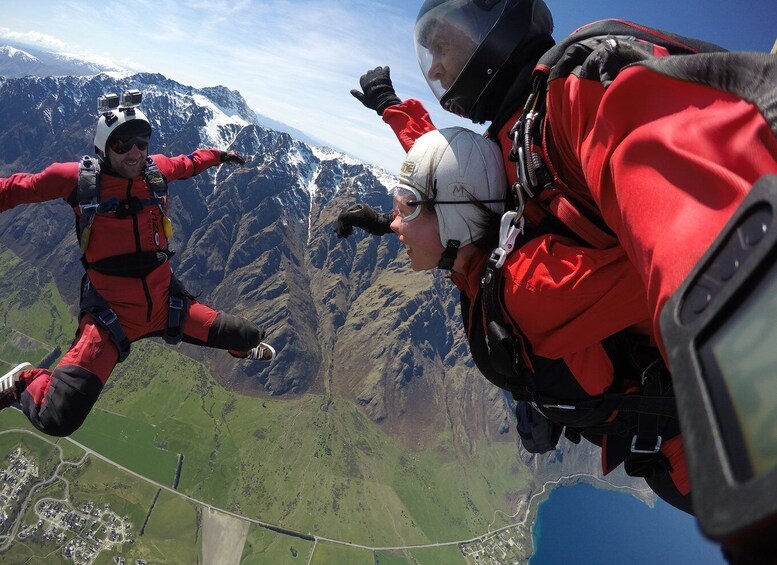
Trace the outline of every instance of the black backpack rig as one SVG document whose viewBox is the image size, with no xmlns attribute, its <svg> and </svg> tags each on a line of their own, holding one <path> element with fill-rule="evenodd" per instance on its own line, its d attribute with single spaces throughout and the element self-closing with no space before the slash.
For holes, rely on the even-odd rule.
<svg viewBox="0 0 777 565">
<path fill-rule="evenodd" d="M 647 337 L 622 331 L 603 340 L 602 344 L 613 366 L 613 381 L 604 393 L 593 396 L 586 392 L 562 359 L 551 359 L 535 354 L 529 341 L 505 309 L 502 301 L 505 279 L 501 270 L 507 257 L 519 238 L 529 241 L 521 219 L 513 225 L 519 211 L 510 211 L 503 216 L 499 245 L 488 258 L 470 320 L 470 303 L 462 293 L 461 300 L 473 360 L 489 381 L 512 394 L 516 402 L 517 427 L 524 448 L 531 453 L 544 453 L 555 449 L 562 433 L 575 444 L 583 438 L 597 445 L 602 445 L 603 437 L 607 436 L 606 464 L 611 470 L 623 462 L 628 475 L 649 478 L 663 474 L 670 469 L 668 461 L 660 451 L 662 443 L 679 434 L 679 421 L 669 373 L 656 347 L 649 344 Z"/>
</svg>

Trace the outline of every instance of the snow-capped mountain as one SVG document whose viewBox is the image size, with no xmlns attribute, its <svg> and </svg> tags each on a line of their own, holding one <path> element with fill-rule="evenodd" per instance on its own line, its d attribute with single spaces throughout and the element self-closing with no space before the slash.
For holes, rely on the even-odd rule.
<svg viewBox="0 0 777 565">
<path fill-rule="evenodd" d="M 0 44 L 0 78 L 42 77 L 71 75 L 76 76 L 89 76 L 101 73 L 107 73 L 117 78 L 132 75 L 127 70 L 115 65 L 97 63 L 70 55 L 23 44 L 5 45 Z M 322 141 L 311 137 L 307 134 L 286 124 L 256 112 L 251 112 L 251 117 L 241 109 L 241 113 L 245 118 L 266 128 L 288 133 L 293 137 L 312 146 L 324 145 Z M 221 97 L 217 92 L 225 87 L 203 88 L 204 92 L 210 93 L 215 101 Z M 241 103 L 245 106 L 245 101 L 241 98 Z"/>
<path fill-rule="evenodd" d="M 18 78 L 26 76 L 38 76 L 91 75 L 107 71 L 120 73 L 125 71 L 120 66 L 94 63 L 69 54 L 43 50 L 37 47 L 18 44 L 14 46 L 8 45 L 0 45 L 0 76 L 12 78 Z"/>
</svg>

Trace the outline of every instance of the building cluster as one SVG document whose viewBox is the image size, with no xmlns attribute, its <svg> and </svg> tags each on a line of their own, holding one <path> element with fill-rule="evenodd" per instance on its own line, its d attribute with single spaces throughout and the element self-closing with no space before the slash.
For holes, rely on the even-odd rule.
<svg viewBox="0 0 777 565">
<path fill-rule="evenodd" d="M 0 531 L 6 531 L 6 523 L 13 514 L 15 508 L 19 506 L 23 495 L 37 478 L 39 473 L 38 464 L 24 453 L 20 447 L 8 455 L 8 464 L 5 468 L 0 470 Z"/>
<path fill-rule="evenodd" d="M 523 565 L 527 564 L 532 552 L 532 545 L 531 540 L 527 538 L 528 534 L 523 527 L 515 526 L 466 544 L 460 544 L 460 550 L 472 562 L 485 565 Z"/>
<path fill-rule="evenodd" d="M 64 544 L 63 554 L 65 558 L 79 564 L 91 564 L 102 551 L 109 550 L 115 546 L 134 541 L 131 535 L 131 523 L 112 512 L 108 503 L 101 507 L 92 501 L 83 504 L 80 509 L 75 509 L 67 502 L 43 499 L 38 501 L 35 508 L 40 519 L 38 525 L 44 529 L 43 534 L 44 539 L 56 539 L 58 543 Z"/>
<path fill-rule="evenodd" d="M 121 517 L 111 510 L 109 504 L 100 505 L 92 500 L 77 507 L 69 500 L 57 500 L 49 498 L 41 498 L 34 503 L 35 522 L 20 526 L 16 534 L 16 540 L 29 544 L 36 542 L 43 543 L 52 542 L 61 548 L 61 555 L 67 560 L 79 565 L 88 565 L 94 562 L 101 553 L 126 543 L 134 543 L 131 523 L 127 517 Z M 30 497 L 30 489 L 38 478 L 38 464 L 18 448 L 7 456 L 8 466 L 0 471 L 0 532 L 11 533 L 16 522 L 23 518 L 18 514 L 26 497 Z"/>
</svg>

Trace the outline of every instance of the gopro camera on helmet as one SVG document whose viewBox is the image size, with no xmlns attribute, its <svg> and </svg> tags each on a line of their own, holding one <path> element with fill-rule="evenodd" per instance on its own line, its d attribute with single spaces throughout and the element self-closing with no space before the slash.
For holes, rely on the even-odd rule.
<svg viewBox="0 0 777 565">
<path fill-rule="evenodd" d="M 132 110 L 141 104 L 142 100 L 142 91 L 135 89 L 124 91 L 121 95 L 113 94 L 108 94 L 98 97 L 98 113 L 103 114 L 107 114 L 116 110 L 123 111 Z"/>
<path fill-rule="evenodd" d="M 120 99 L 118 95 L 114 94 L 106 94 L 98 97 L 98 113 L 105 114 L 111 112 L 119 107 Z"/>
<path fill-rule="evenodd" d="M 661 331 L 671 369 L 693 490 L 694 510 L 703 532 L 737 554 L 757 558 L 777 555 L 777 466 L 777 273 L 777 175 L 768 175 L 756 182 L 719 235 L 661 311 Z"/>
<path fill-rule="evenodd" d="M 122 109 L 126 109 L 133 108 L 139 106 L 142 100 L 142 92 L 136 89 L 134 90 L 129 90 L 122 93 L 121 97 L 120 106 Z"/>
</svg>

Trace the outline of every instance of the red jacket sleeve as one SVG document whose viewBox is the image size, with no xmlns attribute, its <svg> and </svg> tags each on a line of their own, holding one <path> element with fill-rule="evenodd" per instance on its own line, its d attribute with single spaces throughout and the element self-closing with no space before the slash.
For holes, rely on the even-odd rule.
<svg viewBox="0 0 777 565">
<path fill-rule="evenodd" d="M 174 157 L 169 157 L 159 154 L 153 155 L 152 158 L 159 168 L 161 173 L 170 181 L 184 179 L 197 175 L 209 168 L 221 164 L 220 149 L 198 149 L 188 155 L 181 155 Z"/>
<path fill-rule="evenodd" d="M 765 174 L 777 172 L 777 124 L 770 124 L 756 103 L 759 93 L 736 92 L 736 86 L 756 88 L 777 71 L 777 58 L 749 77 L 746 54 L 727 53 L 656 59 L 625 68 L 605 90 L 599 82 L 573 76 L 550 84 L 548 107 L 555 146 L 563 164 L 581 172 L 606 223 L 612 228 L 641 277 L 646 291 L 655 334 L 659 335 L 659 316 L 665 303 L 711 243 L 754 182 Z"/>
<path fill-rule="evenodd" d="M 419 137 L 428 132 L 437 129 L 421 102 L 415 99 L 408 99 L 398 105 L 391 106 L 386 109 L 382 116 L 383 120 L 391 127 L 406 152 L 410 149 Z"/>
<path fill-rule="evenodd" d="M 78 162 L 70 163 L 54 163 L 41 172 L 33 174 L 25 173 L 17 173 L 5 178 L 0 179 L 0 212 L 10 209 L 19 204 L 43 202 L 60 198 L 67 199 L 77 186 L 78 172 Z"/>
</svg>

